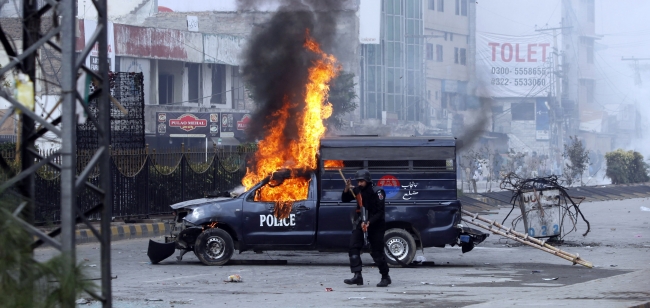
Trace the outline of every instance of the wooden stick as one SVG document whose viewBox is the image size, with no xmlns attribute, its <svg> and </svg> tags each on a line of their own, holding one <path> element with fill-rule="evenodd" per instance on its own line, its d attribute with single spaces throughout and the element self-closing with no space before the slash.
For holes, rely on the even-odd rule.
<svg viewBox="0 0 650 308">
<path fill-rule="evenodd" d="M 499 235 L 501 235 L 519 242 L 539 249 L 557 256 L 570 261 L 575 264 L 579 264 L 589 268 L 593 268 L 593 264 L 580 258 L 578 254 L 574 255 L 550 245 L 540 240 L 519 232 L 515 231 L 510 228 L 506 228 L 497 222 L 486 219 L 462 209 L 462 213 L 472 217 L 471 220 L 467 218 L 462 218 L 462 220 L 469 223 L 485 229 Z M 482 224 L 474 221 L 476 219 L 480 220 L 489 224 L 488 226 Z M 492 228 L 497 227 L 498 229 Z"/>
<path fill-rule="evenodd" d="M 341 169 L 338 169 L 339 173 L 346 184 L 347 187 L 347 181 Z M 356 199 L 356 197 L 355 193 L 354 193 L 352 188 L 350 186 L 349 190 L 355 199 Z"/>
</svg>

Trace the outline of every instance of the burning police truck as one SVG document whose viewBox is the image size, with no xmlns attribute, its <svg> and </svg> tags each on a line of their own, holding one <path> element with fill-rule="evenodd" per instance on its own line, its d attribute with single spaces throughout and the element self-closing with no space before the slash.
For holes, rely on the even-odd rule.
<svg viewBox="0 0 650 308">
<path fill-rule="evenodd" d="M 225 196 L 185 201 L 171 206 L 175 214 L 173 230 L 163 243 L 150 241 L 148 253 L 152 263 L 157 263 L 172 255 L 175 250 L 180 250 L 180 257 L 191 250 L 205 265 L 223 265 L 230 260 L 234 252 L 283 250 L 347 251 L 352 225 L 350 215 L 356 208 L 356 204 L 340 202 L 345 184 L 339 173 L 341 169 L 346 177 L 351 177 L 357 170 L 366 169 L 370 171 L 374 185 L 382 188 L 385 192 L 386 231 L 385 236 L 385 254 L 390 265 L 411 264 L 417 249 L 460 245 L 465 253 L 485 239 L 488 235 L 461 225 L 461 204 L 458 200 L 456 186 L 456 139 L 448 137 L 437 137 L 433 139 L 417 137 L 391 138 L 366 136 L 326 138 L 320 140 L 315 169 L 280 169 L 246 189 L 229 192 Z M 289 201 L 275 194 L 277 189 L 285 191 L 292 189 L 304 189 L 304 193 Z M 276 200 L 264 198 L 269 195 L 278 196 Z"/>
</svg>

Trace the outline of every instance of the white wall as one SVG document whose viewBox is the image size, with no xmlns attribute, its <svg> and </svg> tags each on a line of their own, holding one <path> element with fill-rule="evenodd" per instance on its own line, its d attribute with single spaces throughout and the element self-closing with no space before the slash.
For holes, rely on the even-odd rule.
<svg viewBox="0 0 650 308">
<path fill-rule="evenodd" d="M 119 17 L 124 16 L 130 13 L 144 2 L 144 0 L 107 0 L 108 12 L 108 17 L 111 21 L 116 19 Z M 84 19 L 97 20 L 97 12 L 91 0 L 77 0 L 77 15 L 79 19 Z M 149 0 L 142 6 L 149 8 L 149 10 L 153 12 L 155 0 Z"/>
</svg>

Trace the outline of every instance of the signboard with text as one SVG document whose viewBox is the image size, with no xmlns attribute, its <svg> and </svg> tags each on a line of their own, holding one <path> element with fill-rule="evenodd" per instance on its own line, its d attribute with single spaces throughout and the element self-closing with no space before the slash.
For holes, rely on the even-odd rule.
<svg viewBox="0 0 650 308">
<path fill-rule="evenodd" d="M 246 139 L 246 134 L 245 132 L 248 126 L 251 116 L 249 113 L 232 113 L 224 112 L 220 114 L 221 116 L 221 137 L 234 137 L 240 140 Z"/>
<path fill-rule="evenodd" d="M 165 112 L 156 112 L 156 136 L 181 137 L 202 138 L 219 136 L 219 113 L 187 113 Z"/>
<path fill-rule="evenodd" d="M 198 113 L 156 112 L 156 135 L 175 138 L 180 137 L 200 138 L 223 137 L 234 137 L 241 140 L 245 139 L 245 131 L 251 118 L 250 113 L 221 112 L 223 113 Z"/>
<path fill-rule="evenodd" d="M 512 36 L 484 33 L 477 36 L 476 52 L 477 62 L 477 70 L 480 78 L 492 97 L 542 97 L 548 94 L 552 72 L 552 51 L 551 36 L 545 35 L 521 36 Z"/>
<path fill-rule="evenodd" d="M 112 22 L 108 22 L 107 29 L 107 37 L 108 67 L 110 71 L 115 71 L 115 51 L 114 28 Z M 88 68 L 94 71 L 99 71 L 99 45 L 96 43 L 86 58 L 85 64 Z M 97 27 L 97 21 L 84 19 L 84 35 L 85 41 L 87 44 L 92 37 Z"/>
</svg>

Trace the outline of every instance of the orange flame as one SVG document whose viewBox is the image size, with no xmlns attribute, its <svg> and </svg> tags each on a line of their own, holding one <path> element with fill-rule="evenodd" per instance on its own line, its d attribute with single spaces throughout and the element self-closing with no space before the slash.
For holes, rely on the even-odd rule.
<svg viewBox="0 0 650 308">
<path fill-rule="evenodd" d="M 325 160 L 324 163 L 324 167 L 327 168 L 340 168 L 344 167 L 344 164 L 342 160 Z"/>
<path fill-rule="evenodd" d="M 305 108 L 298 114 L 290 114 L 289 110 L 296 107 L 292 105 L 288 98 L 290 94 L 285 94 L 283 107 L 274 114 L 278 120 L 267 127 L 267 134 L 264 139 L 259 142 L 257 151 L 254 160 L 256 164 L 253 169 L 248 169 L 241 183 L 248 189 L 280 169 L 290 169 L 294 177 L 297 170 L 314 170 L 318 167 L 316 157 L 319 147 L 319 143 L 326 130 L 323 121 L 332 115 L 332 105 L 326 102 L 329 90 L 329 83 L 338 73 L 340 69 L 336 62 L 336 58 L 323 52 L 318 44 L 309 34 L 307 29 L 304 47 L 320 56 L 314 61 L 308 71 L 308 81 L 305 86 Z M 278 186 L 265 185 L 255 196 L 255 201 L 275 201 L 275 216 L 282 218 L 288 217 L 294 201 L 305 200 L 308 194 L 309 178 L 293 177 L 285 180 Z M 298 125 L 298 139 L 288 141 L 283 132 L 288 121 L 296 121 Z"/>
</svg>

